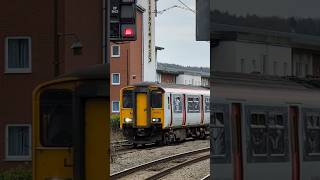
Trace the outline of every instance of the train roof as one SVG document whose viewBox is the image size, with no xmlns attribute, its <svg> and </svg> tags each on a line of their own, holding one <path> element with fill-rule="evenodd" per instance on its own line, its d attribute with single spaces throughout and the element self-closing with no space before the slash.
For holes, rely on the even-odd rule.
<svg viewBox="0 0 320 180">
<path fill-rule="evenodd" d="M 161 83 L 149 82 L 143 82 L 141 83 L 136 83 L 132 85 L 134 86 L 145 87 L 154 86 L 161 87 L 159 88 L 166 89 L 181 89 L 198 90 L 209 90 L 210 88 L 211 87 L 195 86 L 188 85 L 174 84 Z"/>
<path fill-rule="evenodd" d="M 69 78 L 89 79 L 109 79 L 110 75 L 109 74 L 109 65 L 108 63 L 106 64 L 99 64 L 91 66 L 81 69 L 76 70 L 69 73 L 64 74 L 56 78 L 56 79 Z"/>
</svg>

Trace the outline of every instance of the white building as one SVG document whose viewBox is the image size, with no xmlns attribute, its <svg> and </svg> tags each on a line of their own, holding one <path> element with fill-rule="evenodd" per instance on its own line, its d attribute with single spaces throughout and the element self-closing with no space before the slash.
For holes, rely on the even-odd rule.
<svg viewBox="0 0 320 180">
<path fill-rule="evenodd" d="M 155 56 L 155 18 L 156 4 L 156 0 L 137 0 L 137 4 L 145 9 L 145 11 L 143 14 L 143 42 L 144 42 L 142 50 L 143 52 L 143 81 L 146 81 L 155 82 L 157 78 L 156 69 L 157 64 Z"/>
</svg>

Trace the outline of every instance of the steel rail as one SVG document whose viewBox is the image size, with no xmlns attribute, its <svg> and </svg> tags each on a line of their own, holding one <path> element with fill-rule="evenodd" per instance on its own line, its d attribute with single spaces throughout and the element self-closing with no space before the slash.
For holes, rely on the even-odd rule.
<svg viewBox="0 0 320 180">
<path fill-rule="evenodd" d="M 186 166 L 197 163 L 198 162 L 203 161 L 210 158 L 210 154 L 206 155 L 205 155 L 195 158 L 194 158 L 190 160 L 177 165 L 160 172 L 156 174 L 151 176 L 151 177 L 146 178 L 146 180 L 156 180 L 165 176 L 169 174 L 173 171 L 179 170 L 180 169 Z"/>
<path fill-rule="evenodd" d="M 200 180 L 210 180 L 210 174 L 207 175 Z"/>
<path fill-rule="evenodd" d="M 190 151 L 183 153 L 166 157 L 156 160 L 140 165 L 127 169 L 124 170 L 117 173 L 112 174 L 110 177 L 111 180 L 112 180 L 127 176 L 134 173 L 147 168 L 148 167 L 153 166 L 158 164 L 167 162 L 180 158 L 190 155 L 198 154 L 201 153 L 206 152 L 210 150 L 210 147 L 206 148 L 204 148 L 192 151 Z"/>
</svg>

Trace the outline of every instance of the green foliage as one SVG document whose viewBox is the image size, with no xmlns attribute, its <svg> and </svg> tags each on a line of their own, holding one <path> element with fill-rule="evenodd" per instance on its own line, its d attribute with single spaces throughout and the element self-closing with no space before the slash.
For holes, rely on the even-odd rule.
<svg viewBox="0 0 320 180">
<path fill-rule="evenodd" d="M 32 172 L 28 170 L 13 170 L 15 171 L 10 171 L 0 172 L 0 180 L 32 180 Z"/>
<path fill-rule="evenodd" d="M 111 128 L 114 132 L 115 131 L 119 130 L 120 126 L 120 116 L 116 114 L 112 114 L 114 115 L 111 115 Z"/>
</svg>

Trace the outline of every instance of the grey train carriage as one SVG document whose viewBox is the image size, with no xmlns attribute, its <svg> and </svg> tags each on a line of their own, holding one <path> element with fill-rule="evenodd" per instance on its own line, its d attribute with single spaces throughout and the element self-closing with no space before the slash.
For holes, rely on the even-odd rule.
<svg viewBox="0 0 320 180">
<path fill-rule="evenodd" d="M 247 75 L 232 73 L 216 73 L 213 81 L 214 87 L 211 91 L 211 122 L 210 126 L 211 134 L 211 175 L 210 179 L 217 180 L 320 180 L 320 88 L 317 88 L 317 80 L 300 80 L 288 79 L 277 77 L 265 77 L 258 75 Z"/>
</svg>

